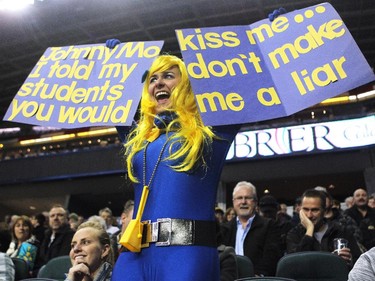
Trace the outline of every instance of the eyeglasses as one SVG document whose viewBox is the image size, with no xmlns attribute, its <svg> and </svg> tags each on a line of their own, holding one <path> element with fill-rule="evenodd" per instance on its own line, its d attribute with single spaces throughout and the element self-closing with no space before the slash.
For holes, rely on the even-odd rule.
<svg viewBox="0 0 375 281">
<path fill-rule="evenodd" d="M 245 196 L 240 196 L 233 198 L 233 201 L 241 201 L 245 200 L 246 201 L 250 201 L 255 200 L 255 197 Z"/>
</svg>

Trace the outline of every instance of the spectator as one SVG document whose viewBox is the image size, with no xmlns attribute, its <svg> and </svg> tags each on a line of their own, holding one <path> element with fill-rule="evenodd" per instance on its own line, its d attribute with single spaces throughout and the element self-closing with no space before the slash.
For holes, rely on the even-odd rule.
<svg viewBox="0 0 375 281">
<path fill-rule="evenodd" d="M 125 204 L 121 216 L 121 232 L 119 233 L 123 234 L 125 231 L 127 227 L 133 216 L 134 206 L 134 201 L 132 200 L 128 200 Z"/>
<path fill-rule="evenodd" d="M 339 200 L 335 199 L 333 199 L 332 204 L 332 209 L 336 209 L 338 212 L 342 213 L 341 204 L 341 202 Z"/>
<path fill-rule="evenodd" d="M 288 215 L 287 208 L 288 208 L 286 204 L 284 203 L 280 203 L 279 206 L 279 213 L 282 213 L 287 215 L 291 218 L 290 219 L 292 218 Z"/>
<path fill-rule="evenodd" d="M 78 215 L 78 226 L 84 222 L 85 222 L 85 218 L 81 215 Z"/>
<path fill-rule="evenodd" d="M 14 265 L 10 257 L 4 253 L 2 252 L 0 252 L 0 280 L 3 281 L 14 281 L 15 279 L 15 272 Z"/>
<path fill-rule="evenodd" d="M 106 228 L 106 224 L 105 220 L 101 217 L 96 215 L 92 215 L 94 216 L 89 217 L 87 221 L 94 221 L 100 223 L 105 230 Z"/>
<path fill-rule="evenodd" d="M 292 221 L 291 223 L 292 218 L 287 212 L 287 205 L 283 203 L 282 202 L 279 206 L 277 214 L 277 221 L 290 224 L 291 227 L 292 225 Z"/>
<path fill-rule="evenodd" d="M 368 206 L 371 208 L 375 208 L 375 197 L 374 195 L 370 195 L 372 196 L 369 196 L 368 202 Z"/>
<path fill-rule="evenodd" d="M 354 219 L 359 227 L 362 234 L 363 240 L 363 244 L 367 250 L 375 246 L 375 209 L 370 208 L 368 205 L 368 199 L 366 190 L 362 189 L 357 189 L 353 194 L 353 206 L 345 211 L 345 215 L 346 214 Z"/>
<path fill-rule="evenodd" d="M 360 257 L 354 265 L 352 269 L 349 274 L 349 278 L 348 281 L 374 281 L 375 279 L 375 246 L 368 251 L 361 255 Z"/>
<path fill-rule="evenodd" d="M 334 222 L 338 224 L 343 228 L 344 228 L 347 233 L 352 233 L 357 242 L 358 245 L 362 252 L 366 251 L 365 247 L 363 245 L 363 239 L 362 234 L 359 227 L 357 225 L 353 218 L 341 212 L 336 208 L 333 208 L 333 199 L 331 195 L 326 191 L 322 191 L 326 197 L 326 203 L 324 215 L 325 220 L 329 223 Z"/>
<path fill-rule="evenodd" d="M 353 198 L 354 197 L 350 196 L 346 198 L 345 201 L 346 209 L 348 209 L 352 207 L 353 205 Z"/>
<path fill-rule="evenodd" d="M 224 212 L 221 208 L 217 207 L 215 209 L 215 217 L 218 222 L 221 223 L 224 221 Z"/>
<path fill-rule="evenodd" d="M 274 220 L 276 220 L 276 217 L 278 210 L 279 205 L 276 199 L 276 198 L 271 195 L 268 194 L 259 199 L 259 214 L 263 216 L 263 217 L 270 218 Z"/>
<path fill-rule="evenodd" d="M 13 225 L 15 222 L 20 216 L 18 215 L 11 215 L 9 218 L 8 225 L 8 229 L 11 231 L 13 227 Z"/>
<path fill-rule="evenodd" d="M 45 233 L 47 229 L 47 228 L 45 225 L 46 217 L 41 213 L 34 215 L 31 217 L 31 221 L 33 226 L 33 234 L 41 244 L 44 239 Z"/>
<path fill-rule="evenodd" d="M 8 256 L 22 259 L 26 261 L 29 267 L 30 273 L 30 277 L 36 260 L 39 243 L 36 239 L 32 234 L 33 228 L 30 219 L 26 216 L 21 216 L 16 220 L 15 220 L 12 226 L 12 240 L 6 253 Z"/>
<path fill-rule="evenodd" d="M 122 236 L 130 222 L 133 217 L 134 206 L 134 202 L 133 200 L 129 200 L 125 203 L 121 216 L 121 229 L 117 235 L 115 236 L 116 240 L 115 245 L 116 245 L 114 253 L 115 259 L 117 261 L 118 253 L 126 249 L 120 244 L 121 235 Z"/>
<path fill-rule="evenodd" d="M 256 275 L 274 275 L 277 263 L 281 255 L 279 245 L 279 233 L 274 221 L 271 219 L 262 217 L 256 213 L 257 199 L 257 195 L 255 186 L 248 182 L 243 181 L 236 184 L 233 193 L 233 203 L 237 218 L 229 222 L 222 225 L 223 244 L 234 247 L 237 255 L 244 255 L 250 258 L 254 265 L 254 271 Z"/>
<path fill-rule="evenodd" d="M 293 215 L 291 220 L 292 226 L 295 226 L 299 224 L 300 222 L 300 218 L 299 214 L 301 209 L 301 199 L 299 196 L 297 199 L 296 197 L 295 203 L 293 207 Z"/>
<path fill-rule="evenodd" d="M 259 201 L 259 207 L 260 215 L 261 215 L 266 218 L 270 218 L 276 222 L 276 227 L 277 227 L 280 234 L 280 243 L 279 247 L 281 251 L 281 253 L 285 253 L 286 249 L 286 238 L 287 234 L 292 227 L 291 221 L 287 219 L 281 215 L 278 214 L 279 206 L 279 205 L 276 199 L 271 195 L 264 195 Z"/>
<path fill-rule="evenodd" d="M 1 252 L 5 253 L 8 248 L 12 238 L 10 232 L 6 223 L 4 222 L 2 223 L 0 223 L 0 252 Z"/>
<path fill-rule="evenodd" d="M 109 235 L 99 222 L 89 221 L 81 224 L 71 240 L 71 249 L 69 254 L 71 259 L 72 265 L 66 277 L 66 281 L 89 281 L 93 280 L 98 281 L 110 281 L 113 264 L 114 263 L 112 249 Z"/>
<path fill-rule="evenodd" d="M 113 225 L 113 217 L 112 212 L 110 208 L 107 207 L 102 209 L 99 212 L 99 216 L 100 216 L 105 220 L 106 224 L 106 230 L 109 234 L 113 234 L 119 231 L 119 228 Z"/>
<path fill-rule="evenodd" d="M 344 248 L 339 251 L 338 255 L 344 259 L 349 264 L 360 256 L 361 252 L 352 234 L 345 231 L 341 226 L 336 223 L 327 223 L 324 219 L 324 214 L 326 203 L 326 197 L 324 193 L 318 190 L 311 189 L 304 192 L 302 196 L 302 202 L 300 214 L 300 224 L 290 230 L 287 236 L 287 252 L 290 253 L 305 251 L 321 251 L 334 252 L 333 243 L 334 238 L 343 238 L 347 239 L 349 243 L 348 248 Z"/>
<path fill-rule="evenodd" d="M 70 213 L 68 217 L 69 221 L 70 228 L 74 231 L 76 231 L 79 225 L 79 216 L 75 213 Z"/>
<path fill-rule="evenodd" d="M 56 257 L 65 255 L 69 255 L 70 249 L 70 243 L 75 232 L 70 228 L 68 221 L 68 214 L 67 210 L 60 205 L 55 205 L 50 209 L 49 216 L 49 226 L 50 228 L 46 231 L 46 235 L 41 246 L 38 262 L 38 268 L 46 263 L 51 259 Z"/>
<path fill-rule="evenodd" d="M 225 246 L 223 243 L 222 234 L 220 228 L 220 224 L 221 223 L 217 222 L 216 227 L 217 234 L 216 239 L 217 237 L 217 243 L 218 247 L 217 248 L 219 256 L 220 268 L 220 281 L 232 281 L 237 279 L 238 277 L 237 266 L 237 262 L 235 250 L 233 247 L 229 246 Z"/>
<path fill-rule="evenodd" d="M 233 207 L 228 207 L 230 208 L 227 208 L 225 213 L 224 222 L 228 222 L 235 218 L 236 216 L 236 215 L 235 211 Z"/>
</svg>

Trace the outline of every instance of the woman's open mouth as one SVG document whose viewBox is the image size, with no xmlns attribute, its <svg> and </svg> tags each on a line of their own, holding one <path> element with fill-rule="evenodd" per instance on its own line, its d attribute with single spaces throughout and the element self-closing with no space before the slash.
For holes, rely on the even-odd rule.
<svg viewBox="0 0 375 281">
<path fill-rule="evenodd" d="M 165 91 L 163 91 L 156 93 L 155 96 L 156 101 L 160 104 L 164 104 L 165 103 L 169 100 L 170 96 L 170 93 L 169 93 Z"/>
</svg>

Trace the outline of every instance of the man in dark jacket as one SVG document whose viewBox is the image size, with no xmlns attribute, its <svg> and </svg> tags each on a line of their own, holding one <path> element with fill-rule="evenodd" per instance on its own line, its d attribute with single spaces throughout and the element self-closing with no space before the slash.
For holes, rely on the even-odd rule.
<svg viewBox="0 0 375 281">
<path fill-rule="evenodd" d="M 49 213 L 49 225 L 50 229 L 46 230 L 46 234 L 41 246 L 39 253 L 38 265 L 39 267 L 45 264 L 51 259 L 60 256 L 69 255 L 71 242 L 74 234 L 74 232 L 70 227 L 68 220 L 68 215 L 66 210 L 60 205 L 54 205 L 51 209 Z"/>
<path fill-rule="evenodd" d="M 345 211 L 345 214 L 353 218 L 356 222 L 361 231 L 363 240 L 363 244 L 368 250 L 375 246 L 375 210 L 368 206 L 368 198 L 367 191 L 361 188 L 356 190 L 353 194 L 353 206 Z"/>
<path fill-rule="evenodd" d="M 262 217 L 269 218 L 275 221 L 275 224 L 278 229 L 280 233 L 280 245 L 279 247 L 283 255 L 286 251 L 286 237 L 289 230 L 293 227 L 291 221 L 285 217 L 279 216 L 278 210 L 279 208 L 279 204 L 276 199 L 276 198 L 271 195 L 267 194 L 260 198 L 259 203 L 259 213 Z"/>
<path fill-rule="evenodd" d="M 45 233 L 47 229 L 46 225 L 45 227 L 46 217 L 41 213 L 37 213 L 39 214 L 34 215 L 31 217 L 31 221 L 33 225 L 33 234 L 40 243 L 42 243 L 44 239 Z"/>
<path fill-rule="evenodd" d="M 334 223 L 338 224 L 348 233 L 352 233 L 357 242 L 358 245 L 362 252 L 367 251 L 363 245 L 363 237 L 359 227 L 353 218 L 340 211 L 339 209 L 333 207 L 333 198 L 327 190 L 321 190 L 326 196 L 326 207 L 325 211 L 324 218 L 328 224 Z"/>
<path fill-rule="evenodd" d="M 287 252 L 290 253 L 306 251 L 320 251 L 335 252 L 333 241 L 336 238 L 345 238 L 348 242 L 348 247 L 340 250 L 337 254 L 345 260 L 348 264 L 352 264 L 360 256 L 361 252 L 355 239 L 352 233 L 347 232 L 344 228 L 335 222 L 327 223 L 324 217 L 326 202 L 326 196 L 322 191 L 312 189 L 305 191 L 302 197 L 302 204 L 300 214 L 301 223 L 290 230 L 287 236 Z"/>
<path fill-rule="evenodd" d="M 242 181 L 238 183 L 234 189 L 233 194 L 233 205 L 237 215 L 232 221 L 221 225 L 222 229 L 223 241 L 225 245 L 234 247 L 237 255 L 244 255 L 250 258 L 254 266 L 254 271 L 257 276 L 271 276 L 275 274 L 277 263 L 281 255 L 279 247 L 280 234 L 273 220 L 262 217 L 256 213 L 257 199 L 256 189 L 251 183 Z"/>
</svg>

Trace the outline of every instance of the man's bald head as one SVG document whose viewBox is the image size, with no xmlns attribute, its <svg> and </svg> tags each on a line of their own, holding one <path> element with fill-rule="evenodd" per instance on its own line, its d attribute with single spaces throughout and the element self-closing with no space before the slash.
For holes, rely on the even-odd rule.
<svg viewBox="0 0 375 281">
<path fill-rule="evenodd" d="M 367 191 L 364 189 L 360 188 L 356 190 L 355 190 L 353 194 L 353 204 L 357 207 L 362 208 L 365 206 L 367 206 L 368 200 Z"/>
</svg>

